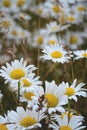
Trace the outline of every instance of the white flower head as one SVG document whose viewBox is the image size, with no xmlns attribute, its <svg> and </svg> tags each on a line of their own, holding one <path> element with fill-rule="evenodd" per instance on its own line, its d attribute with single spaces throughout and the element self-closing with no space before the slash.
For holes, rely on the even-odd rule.
<svg viewBox="0 0 87 130">
<path fill-rule="evenodd" d="M 27 77 L 29 73 L 33 73 L 31 72 L 33 71 L 37 68 L 33 65 L 30 65 L 26 66 L 27 62 L 23 60 L 25 59 L 21 58 L 20 60 L 15 60 L 11 62 L 11 66 L 9 63 L 6 63 L 6 67 L 4 66 L 3 65 L 1 69 L 0 70 L 0 76 L 4 77 L 5 81 L 5 83 L 10 82 L 16 82 L 17 83 L 21 78 L 26 77 Z"/>
<path fill-rule="evenodd" d="M 66 94 L 70 100 L 72 99 L 77 102 L 78 98 L 76 97 L 79 96 L 86 97 L 87 95 L 86 93 L 87 89 L 86 89 L 82 87 L 86 84 L 82 83 L 77 84 L 77 80 L 76 78 L 70 86 L 67 81 L 67 83 L 64 83 L 63 81 L 62 85 L 66 88 L 65 96 Z"/>
<path fill-rule="evenodd" d="M 62 119 L 60 116 L 56 116 L 56 119 L 58 123 L 58 125 L 53 122 L 53 123 L 48 126 L 51 128 L 53 128 L 53 130 L 81 130 L 85 128 L 85 126 L 82 126 L 82 116 L 80 121 L 80 116 L 78 119 L 76 116 L 72 116 L 68 122 L 68 117 L 65 115 Z"/>
<path fill-rule="evenodd" d="M 8 125 L 8 129 L 10 130 L 14 129 L 21 130 L 19 129 L 24 130 L 30 130 L 34 128 L 41 127 L 41 125 L 40 121 L 44 118 L 44 114 L 43 111 L 36 112 L 35 110 L 30 110 L 28 109 L 24 110 L 24 108 L 20 107 L 18 107 L 16 111 L 9 111 L 8 114 L 8 119 L 10 123 Z"/>
<path fill-rule="evenodd" d="M 46 81 L 45 84 L 45 97 L 47 100 L 47 104 L 48 112 L 50 113 L 54 111 L 54 112 L 57 111 L 64 112 L 65 111 L 63 107 L 61 106 L 67 104 L 67 96 L 64 95 L 65 91 L 65 88 L 64 87 L 59 85 L 58 87 L 55 83 L 55 81 L 49 82 Z"/>
<path fill-rule="evenodd" d="M 73 59 L 77 60 L 83 58 L 87 58 L 87 50 L 76 50 L 78 51 L 73 51 L 73 53 L 75 56 L 75 58 Z"/>
<path fill-rule="evenodd" d="M 42 51 L 44 54 L 41 58 L 45 59 L 46 60 L 50 60 L 54 62 L 65 63 L 63 62 L 68 62 L 70 58 L 67 54 L 69 54 L 65 51 L 67 50 L 64 50 L 62 46 L 58 44 L 53 44 L 55 45 L 46 45 Z"/>
</svg>

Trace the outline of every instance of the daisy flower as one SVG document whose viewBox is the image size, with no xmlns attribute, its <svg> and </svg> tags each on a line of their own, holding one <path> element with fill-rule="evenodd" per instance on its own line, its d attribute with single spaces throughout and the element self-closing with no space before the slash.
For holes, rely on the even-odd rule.
<svg viewBox="0 0 87 130">
<path fill-rule="evenodd" d="M 70 100 L 72 99 L 77 102 L 77 98 L 78 100 L 77 96 L 79 96 L 86 97 L 87 95 L 86 93 L 87 89 L 83 88 L 82 87 L 86 84 L 82 83 L 78 83 L 80 84 L 76 85 L 77 84 L 77 80 L 76 78 L 70 86 L 67 81 L 67 83 L 62 82 L 61 86 L 62 84 L 66 89 L 65 95 L 67 95 Z"/>
<path fill-rule="evenodd" d="M 31 74 L 28 74 L 27 78 L 21 78 L 20 82 L 21 84 L 21 90 L 24 91 L 28 91 L 37 87 L 41 86 L 42 85 L 42 81 L 39 80 L 40 77 L 38 76 L 36 76 L 36 78 L 34 73 L 29 73 Z"/>
<path fill-rule="evenodd" d="M 80 32 L 82 33 L 78 32 L 67 32 L 66 36 L 65 40 L 66 38 L 66 42 L 67 44 L 71 50 L 74 50 L 79 49 L 77 48 L 83 44 L 83 39 L 82 38 L 84 33 Z"/>
<path fill-rule="evenodd" d="M 39 99 L 43 94 L 44 96 L 44 91 L 43 87 L 39 86 L 40 87 L 37 87 L 33 89 L 28 91 L 26 91 L 22 92 L 24 91 L 20 92 L 20 102 L 27 102 L 27 107 L 29 108 L 33 108 L 31 109 L 35 110 L 39 108 Z"/>
<path fill-rule="evenodd" d="M 16 111 L 9 111 L 8 114 L 8 119 L 10 123 L 9 124 L 8 126 L 7 124 L 8 129 L 10 130 L 14 129 L 19 130 L 32 130 L 30 129 L 41 127 L 41 125 L 40 121 L 45 117 L 43 111 L 35 112 L 37 111 L 26 109 L 25 111 L 24 108 L 20 107 L 18 107 Z"/>
<path fill-rule="evenodd" d="M 58 44 L 53 44 L 55 45 L 46 45 L 42 51 L 44 54 L 44 55 L 40 57 L 46 60 L 50 60 L 56 63 L 56 62 L 65 63 L 63 62 L 68 62 L 70 58 L 71 57 L 67 56 L 67 52 L 64 50 L 62 46 Z"/>
<path fill-rule="evenodd" d="M 77 60 L 83 58 L 87 58 L 87 50 L 76 50 L 78 51 L 73 51 L 73 53 L 75 56 L 75 58 L 73 59 Z"/>
<path fill-rule="evenodd" d="M 63 107 L 61 106 L 67 104 L 67 96 L 64 95 L 65 91 L 65 88 L 59 85 L 58 87 L 55 83 L 55 81 L 49 82 L 46 81 L 45 84 L 45 97 L 47 100 L 47 105 L 48 111 L 49 113 L 57 111 L 64 112 L 65 111 Z"/>
<path fill-rule="evenodd" d="M 9 63 L 6 63 L 6 67 L 4 66 L 1 67 L 0 72 L 0 76 L 4 77 L 5 81 L 5 83 L 12 82 L 16 83 L 15 82 L 17 83 L 21 78 L 26 77 L 27 77 L 29 73 L 33 73 L 31 72 L 33 71 L 37 68 L 33 66 L 35 65 L 30 65 L 26 66 L 27 62 L 22 59 L 24 58 L 19 59 L 21 60 L 15 60 L 11 62 L 11 66 Z"/>
<path fill-rule="evenodd" d="M 53 123 L 48 126 L 51 128 L 53 128 L 53 130 L 81 130 L 85 128 L 85 126 L 82 126 L 82 120 L 81 122 L 80 118 L 81 117 L 77 118 L 74 116 L 71 117 L 69 121 L 68 122 L 68 117 L 66 115 L 62 118 L 59 116 L 55 117 L 57 118 L 57 121 L 58 125 L 53 122 Z"/>
</svg>

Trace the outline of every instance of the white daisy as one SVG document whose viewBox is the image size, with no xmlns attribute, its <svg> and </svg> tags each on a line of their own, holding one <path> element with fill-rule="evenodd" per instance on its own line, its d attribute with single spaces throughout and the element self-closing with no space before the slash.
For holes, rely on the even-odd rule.
<svg viewBox="0 0 87 130">
<path fill-rule="evenodd" d="M 84 83 L 80 83 L 77 85 L 76 86 L 77 80 L 76 78 L 70 86 L 67 81 L 65 84 L 63 81 L 61 85 L 66 88 L 65 96 L 66 94 L 70 100 L 72 99 L 76 101 L 76 103 L 78 99 L 77 96 L 79 96 L 86 97 L 87 95 L 86 93 L 87 89 L 83 88 L 82 88 L 85 84 Z"/>
<path fill-rule="evenodd" d="M 16 111 L 9 111 L 8 114 L 8 118 L 9 122 L 8 126 L 7 126 L 9 130 L 16 129 L 17 130 L 21 130 L 19 129 L 24 130 L 32 130 L 30 129 L 41 127 L 41 125 L 40 121 L 45 117 L 43 111 L 35 112 L 37 111 L 26 109 L 25 111 L 24 108 L 20 107 L 18 107 Z"/>
<path fill-rule="evenodd" d="M 87 50 L 76 50 L 78 51 L 73 51 L 73 53 L 75 56 L 75 58 L 73 59 L 77 60 L 83 58 L 87 58 Z"/>
<path fill-rule="evenodd" d="M 10 82 L 16 82 L 17 83 L 21 78 L 26 77 L 27 77 L 29 73 L 33 73 L 31 72 L 33 71 L 37 68 L 33 66 L 35 65 L 30 65 L 26 66 L 27 62 L 22 59 L 24 58 L 19 59 L 21 60 L 15 60 L 11 62 L 11 66 L 9 63 L 6 63 L 6 67 L 4 66 L 1 67 L 0 72 L 0 76 L 4 77 L 5 81 L 5 83 Z"/>
<path fill-rule="evenodd" d="M 51 128 L 53 128 L 53 130 L 81 130 L 85 128 L 85 126 L 82 126 L 82 119 L 81 121 L 79 116 L 79 118 L 76 118 L 76 116 L 72 116 L 69 121 L 68 118 L 66 115 L 62 118 L 59 116 L 55 117 L 57 118 L 57 121 L 58 125 L 53 122 L 53 123 L 48 126 Z"/>
<path fill-rule="evenodd" d="M 27 107 L 29 108 L 33 108 L 31 109 L 35 110 L 39 108 L 39 99 L 43 94 L 44 96 L 44 89 L 40 86 L 38 87 L 37 87 L 28 91 L 24 91 L 23 93 L 23 90 L 20 94 L 20 101 L 23 102 L 27 102 Z"/>
<path fill-rule="evenodd" d="M 49 113 L 57 111 L 64 112 L 65 111 L 63 107 L 61 106 L 67 104 L 67 96 L 64 95 L 65 91 L 65 88 L 59 85 L 58 87 L 55 83 L 55 81 L 49 82 L 46 81 L 45 84 L 45 97 L 47 100 L 47 105 L 48 111 Z"/>
<path fill-rule="evenodd" d="M 29 73 L 31 74 L 28 74 L 27 78 L 21 78 L 20 82 L 21 84 L 21 90 L 24 91 L 28 91 L 32 89 L 34 89 L 42 85 L 42 81 L 39 80 L 40 77 L 39 76 L 35 76 L 35 74 L 33 73 Z"/>
<path fill-rule="evenodd" d="M 69 32 L 71 31 L 67 32 L 66 36 L 65 40 L 66 38 L 66 42 L 69 47 L 71 50 L 74 50 L 79 49 L 77 48 L 83 44 L 83 38 L 82 40 L 83 35 L 82 31 L 81 33 L 79 32 Z"/>
<path fill-rule="evenodd" d="M 67 54 L 67 53 L 63 48 L 62 46 L 58 44 L 53 44 L 55 45 L 46 45 L 42 51 L 44 54 L 44 55 L 40 57 L 46 60 L 50 60 L 54 62 L 60 62 L 61 63 L 68 62 L 70 58 Z"/>
<path fill-rule="evenodd" d="M 62 26 L 55 21 L 53 22 L 48 23 L 50 24 L 46 24 L 46 32 L 48 32 L 48 34 L 53 33 L 59 32 L 64 30 L 67 29 L 68 25 L 66 25 Z"/>
</svg>

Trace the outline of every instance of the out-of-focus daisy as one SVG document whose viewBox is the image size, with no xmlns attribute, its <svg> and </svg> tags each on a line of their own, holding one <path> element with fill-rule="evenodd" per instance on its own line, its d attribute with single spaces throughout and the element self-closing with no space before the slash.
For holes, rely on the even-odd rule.
<svg viewBox="0 0 87 130">
<path fill-rule="evenodd" d="M 11 66 L 9 63 L 6 63 L 6 67 L 4 66 L 1 67 L 0 72 L 0 76 L 4 77 L 5 81 L 5 83 L 10 82 L 16 82 L 17 83 L 21 78 L 26 77 L 27 77 L 29 73 L 30 73 L 37 68 L 33 66 L 35 65 L 30 65 L 26 66 L 27 64 L 26 60 L 25 62 L 23 58 L 19 59 L 21 60 L 15 60 L 11 62 Z"/>
<path fill-rule="evenodd" d="M 75 58 L 73 59 L 77 60 L 83 58 L 87 58 L 87 50 L 76 50 L 78 51 L 73 51 L 73 53 L 75 56 Z"/>
<path fill-rule="evenodd" d="M 69 62 L 67 61 L 71 58 L 67 55 L 66 49 L 65 51 L 62 46 L 58 44 L 53 44 L 55 45 L 46 45 L 42 51 L 44 54 L 41 58 L 45 59 L 46 60 L 50 60 L 54 62 L 61 62 L 59 63 Z"/>
<path fill-rule="evenodd" d="M 57 86 L 55 83 L 55 81 L 49 82 L 46 81 L 45 84 L 45 97 L 47 100 L 47 105 L 48 111 L 49 113 L 58 111 L 63 112 L 65 111 L 63 107 L 61 106 L 67 104 L 67 96 L 64 95 L 65 91 L 65 88 L 62 86 Z"/>
<path fill-rule="evenodd" d="M 54 122 L 48 126 L 51 128 L 53 128 L 53 130 L 81 130 L 85 128 L 85 126 L 82 126 L 82 120 L 81 122 L 80 118 L 81 117 L 77 118 L 74 116 L 71 117 L 69 121 L 68 118 L 66 115 L 62 118 L 59 116 L 56 117 L 56 120 L 58 124 L 55 124 Z"/>
<path fill-rule="evenodd" d="M 57 34 L 51 34 L 53 35 L 49 35 L 46 40 L 47 44 L 52 45 L 53 45 L 58 43 L 58 39 L 56 35 Z"/>
<path fill-rule="evenodd" d="M 28 91 L 23 91 L 25 92 L 21 91 L 20 96 L 21 94 L 20 99 L 20 101 L 23 102 L 27 102 L 27 106 L 28 108 L 32 108 L 34 110 L 35 108 L 35 110 L 39 108 L 39 99 L 43 94 L 44 96 L 44 90 L 40 85 L 39 87 L 35 87 L 35 88 Z"/>
<path fill-rule="evenodd" d="M 77 32 L 68 32 L 66 35 L 66 42 L 70 49 L 74 50 L 79 49 L 77 48 L 83 44 L 83 38 L 82 40 L 83 33 Z"/>
<path fill-rule="evenodd" d="M 24 108 L 20 107 L 18 107 L 16 111 L 9 111 L 8 114 L 8 119 L 10 123 L 9 122 L 8 129 L 10 130 L 14 129 L 21 130 L 19 129 L 24 130 L 30 130 L 36 128 L 41 127 L 41 125 L 40 121 L 44 118 L 44 114 L 43 111 L 35 112 L 37 111 L 26 109 L 25 111 Z"/>
<path fill-rule="evenodd" d="M 50 23 L 46 25 L 46 29 L 49 35 L 49 33 L 54 33 L 62 31 L 68 28 L 68 25 L 61 26 L 60 24 L 56 24 L 58 23 L 54 21 L 55 22 L 50 22 Z"/>
<path fill-rule="evenodd" d="M 48 36 L 47 33 L 43 33 L 45 32 L 40 30 L 39 32 L 39 30 L 35 30 L 33 34 L 33 44 L 29 44 L 33 47 L 37 47 L 42 48 L 44 46 L 45 42 L 45 40 L 47 37 Z"/>
<path fill-rule="evenodd" d="M 0 55 L 0 63 L 1 65 L 5 64 L 5 63 L 10 61 L 11 59 L 12 58 L 8 55 L 4 54 L 5 55 Z"/>
<path fill-rule="evenodd" d="M 67 95 L 70 100 L 72 99 L 77 102 L 78 98 L 77 97 L 79 96 L 86 97 L 87 95 L 86 93 L 87 89 L 86 89 L 82 87 L 86 84 L 82 83 L 78 83 L 80 84 L 76 85 L 77 84 L 77 80 L 76 78 L 70 86 L 67 81 L 66 83 L 64 82 L 62 82 L 62 84 L 66 89 L 65 95 Z"/>
<path fill-rule="evenodd" d="M 62 10 L 63 10 L 61 6 L 55 2 L 54 3 L 50 2 L 45 2 L 46 9 L 47 7 L 51 16 L 52 17 L 57 19 L 59 14 L 61 14 Z"/>
</svg>

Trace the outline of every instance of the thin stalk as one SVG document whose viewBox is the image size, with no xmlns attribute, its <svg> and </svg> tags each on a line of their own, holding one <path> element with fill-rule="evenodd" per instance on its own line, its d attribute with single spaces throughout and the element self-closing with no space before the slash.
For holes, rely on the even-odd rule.
<svg viewBox="0 0 87 130">
<path fill-rule="evenodd" d="M 71 61 L 71 68 L 72 78 L 72 82 L 74 79 L 74 74 L 73 65 L 73 61 Z"/>
<path fill-rule="evenodd" d="M 70 119 L 70 99 L 68 97 L 68 123 Z"/>
<path fill-rule="evenodd" d="M 20 94 L 20 80 L 18 83 L 18 104 L 19 106 Z"/>
</svg>

